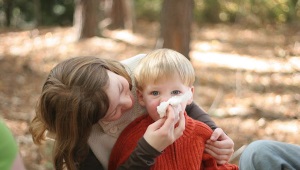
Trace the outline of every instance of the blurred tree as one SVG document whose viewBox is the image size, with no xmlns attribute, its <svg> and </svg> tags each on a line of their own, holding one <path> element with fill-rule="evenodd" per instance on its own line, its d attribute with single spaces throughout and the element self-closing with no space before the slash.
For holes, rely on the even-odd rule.
<svg viewBox="0 0 300 170">
<path fill-rule="evenodd" d="M 112 7 L 110 13 L 111 22 L 109 26 L 109 28 L 114 29 L 120 28 L 124 28 L 125 8 L 125 4 L 123 2 L 126 0 L 112 0 Z"/>
<path fill-rule="evenodd" d="M 134 4 L 133 0 L 112 0 L 112 6 L 110 14 L 111 13 L 110 18 L 111 16 L 111 22 L 109 26 L 110 29 L 125 29 L 133 31 L 134 29 L 135 21 Z"/>
<path fill-rule="evenodd" d="M 39 25 L 48 26 L 58 25 L 63 26 L 69 26 L 73 24 L 74 10 L 74 0 L 55 0 L 57 1 L 51 0 L 47 1 L 43 0 L 33 0 L 36 1 L 40 1 L 40 10 L 41 14 L 40 19 L 35 19 L 36 21 L 40 20 Z M 35 7 L 31 6 L 30 9 L 34 8 Z"/>
<path fill-rule="evenodd" d="M 15 1 L 11 0 L 4 0 L 3 5 L 4 3 L 4 8 L 5 12 L 6 20 L 5 26 L 8 27 L 10 27 L 11 23 L 12 14 L 13 6 L 13 2 Z"/>
<path fill-rule="evenodd" d="M 100 0 L 75 0 L 75 4 L 74 21 L 74 26 L 76 30 L 76 35 L 78 35 L 78 40 L 95 36 L 99 36 L 101 32 L 99 31 L 98 22 L 100 17 L 99 14 L 99 10 Z"/>
<path fill-rule="evenodd" d="M 261 26 L 269 24 L 280 24 L 299 23 L 300 15 L 300 0 L 279 0 L 275 1 L 267 0 L 262 1 L 258 0 L 206 0 L 204 1 L 194 1 L 195 8 L 193 12 L 194 21 L 202 25 L 208 22 L 220 23 L 221 22 L 225 23 L 248 24 L 257 26 Z M 0 0 L 0 27 L 5 26 L 9 26 L 13 28 L 29 29 L 35 27 L 37 24 L 41 26 L 68 26 L 72 25 L 74 17 L 75 2 L 78 0 Z M 105 3 L 106 9 L 100 7 L 103 11 L 96 19 L 101 20 L 101 28 L 111 25 L 111 28 L 117 28 L 134 29 L 135 22 L 135 18 L 151 21 L 157 21 L 161 19 L 161 11 L 164 1 L 160 0 L 97 0 L 103 3 Z M 183 13 L 182 8 L 175 10 L 179 14 Z M 172 3 L 170 9 L 174 7 Z M 93 8 L 98 8 L 96 4 Z M 85 3 L 94 3 L 88 1 Z"/>
<path fill-rule="evenodd" d="M 40 0 L 34 0 L 34 9 L 35 21 L 35 25 L 40 25 L 41 21 L 41 5 Z"/>
<path fill-rule="evenodd" d="M 173 49 L 181 53 L 189 59 L 190 43 L 191 27 L 193 15 L 193 11 L 194 1 L 192 0 L 164 0 L 162 8 L 161 25 L 161 36 L 163 43 L 163 48 L 168 48 Z"/>
<path fill-rule="evenodd" d="M 220 21 L 219 15 L 221 10 L 220 4 L 218 0 L 205 0 L 204 3 L 205 8 L 204 9 L 202 12 L 206 22 L 215 23 L 221 22 Z"/>
</svg>

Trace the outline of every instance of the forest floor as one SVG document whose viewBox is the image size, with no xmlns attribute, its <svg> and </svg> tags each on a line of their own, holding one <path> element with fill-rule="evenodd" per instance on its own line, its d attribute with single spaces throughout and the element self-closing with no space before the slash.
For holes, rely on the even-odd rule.
<svg viewBox="0 0 300 170">
<path fill-rule="evenodd" d="M 234 140 L 236 153 L 231 162 L 238 164 L 239 152 L 252 141 L 263 139 L 276 140 L 300 145 L 300 32 L 299 26 L 266 26 L 262 28 L 252 28 L 236 25 L 205 25 L 201 27 L 193 26 L 190 58 L 195 68 L 197 77 L 195 88 L 194 100 L 208 112 L 216 123 Z M 33 144 L 31 136 L 28 130 L 28 125 L 35 113 L 34 108 L 42 86 L 48 72 L 56 63 L 72 56 L 85 55 L 92 55 L 120 60 L 142 53 L 146 53 L 155 48 L 160 25 L 156 23 L 139 22 L 134 34 L 127 31 L 104 31 L 105 38 L 95 37 L 77 42 L 75 41 L 74 30 L 70 27 L 60 28 L 62 27 L 44 28 L 22 31 L 0 30 L 0 113 L 15 136 L 26 166 L 30 170 L 42 170 L 53 169 L 51 162 L 51 150 L 52 142 L 50 141 L 39 147 Z"/>
</svg>

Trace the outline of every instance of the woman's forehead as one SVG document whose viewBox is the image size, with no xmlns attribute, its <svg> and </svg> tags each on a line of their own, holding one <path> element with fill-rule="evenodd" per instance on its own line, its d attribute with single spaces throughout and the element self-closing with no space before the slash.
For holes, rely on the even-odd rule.
<svg viewBox="0 0 300 170">
<path fill-rule="evenodd" d="M 117 77 L 120 76 L 108 70 L 109 81 L 108 86 L 106 90 L 106 92 L 108 96 L 110 103 L 109 110 L 112 110 L 110 109 L 116 107 L 117 103 L 118 105 L 118 101 L 120 94 L 120 83 L 121 83 L 119 78 Z"/>
</svg>

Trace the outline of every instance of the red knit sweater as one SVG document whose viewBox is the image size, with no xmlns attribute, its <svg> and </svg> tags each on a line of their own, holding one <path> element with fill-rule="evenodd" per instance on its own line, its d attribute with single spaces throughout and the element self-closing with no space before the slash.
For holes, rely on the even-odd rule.
<svg viewBox="0 0 300 170">
<path fill-rule="evenodd" d="M 156 158 L 156 164 L 150 169 L 161 170 L 186 170 L 184 169 L 193 170 L 197 170 L 201 169 L 210 170 L 238 170 L 238 166 L 231 164 L 217 165 L 216 161 L 210 154 L 204 153 L 205 143 L 210 137 L 213 131 L 205 124 L 201 122 L 196 121 L 185 115 L 186 121 L 186 127 L 182 136 L 178 139 L 171 145 L 167 147 L 161 155 Z M 119 137 L 113 148 L 110 158 L 109 166 L 109 170 L 114 170 L 128 159 L 131 153 L 135 148 L 139 139 L 143 136 L 148 126 L 154 122 L 151 117 L 146 114 L 136 119 L 130 124 L 126 127 Z"/>
</svg>

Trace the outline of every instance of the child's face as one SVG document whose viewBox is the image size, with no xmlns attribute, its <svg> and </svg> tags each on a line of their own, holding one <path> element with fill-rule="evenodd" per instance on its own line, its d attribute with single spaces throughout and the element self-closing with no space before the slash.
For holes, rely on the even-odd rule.
<svg viewBox="0 0 300 170">
<path fill-rule="evenodd" d="M 158 81 L 156 84 L 152 83 L 148 83 L 142 92 L 138 92 L 139 103 L 147 109 L 147 112 L 151 117 L 154 121 L 158 120 L 160 117 L 158 113 L 157 112 L 157 107 L 161 102 L 166 101 L 170 98 L 174 96 L 178 96 L 182 95 L 188 91 L 189 90 L 194 90 L 193 87 L 189 87 L 183 84 L 178 76 L 174 76 L 174 77 L 163 80 Z M 183 103 L 181 104 L 182 110 L 185 110 L 186 104 L 190 104 L 192 101 L 192 99 L 187 102 L 189 103 Z"/>
<path fill-rule="evenodd" d="M 106 88 L 106 93 L 108 96 L 110 103 L 110 105 L 106 114 L 100 121 L 113 121 L 119 119 L 122 115 L 124 113 L 133 107 L 134 99 L 129 87 L 129 83 L 128 82 L 125 78 L 110 71 L 106 71 L 108 72 L 109 80 L 109 85 L 107 89 Z"/>
</svg>

